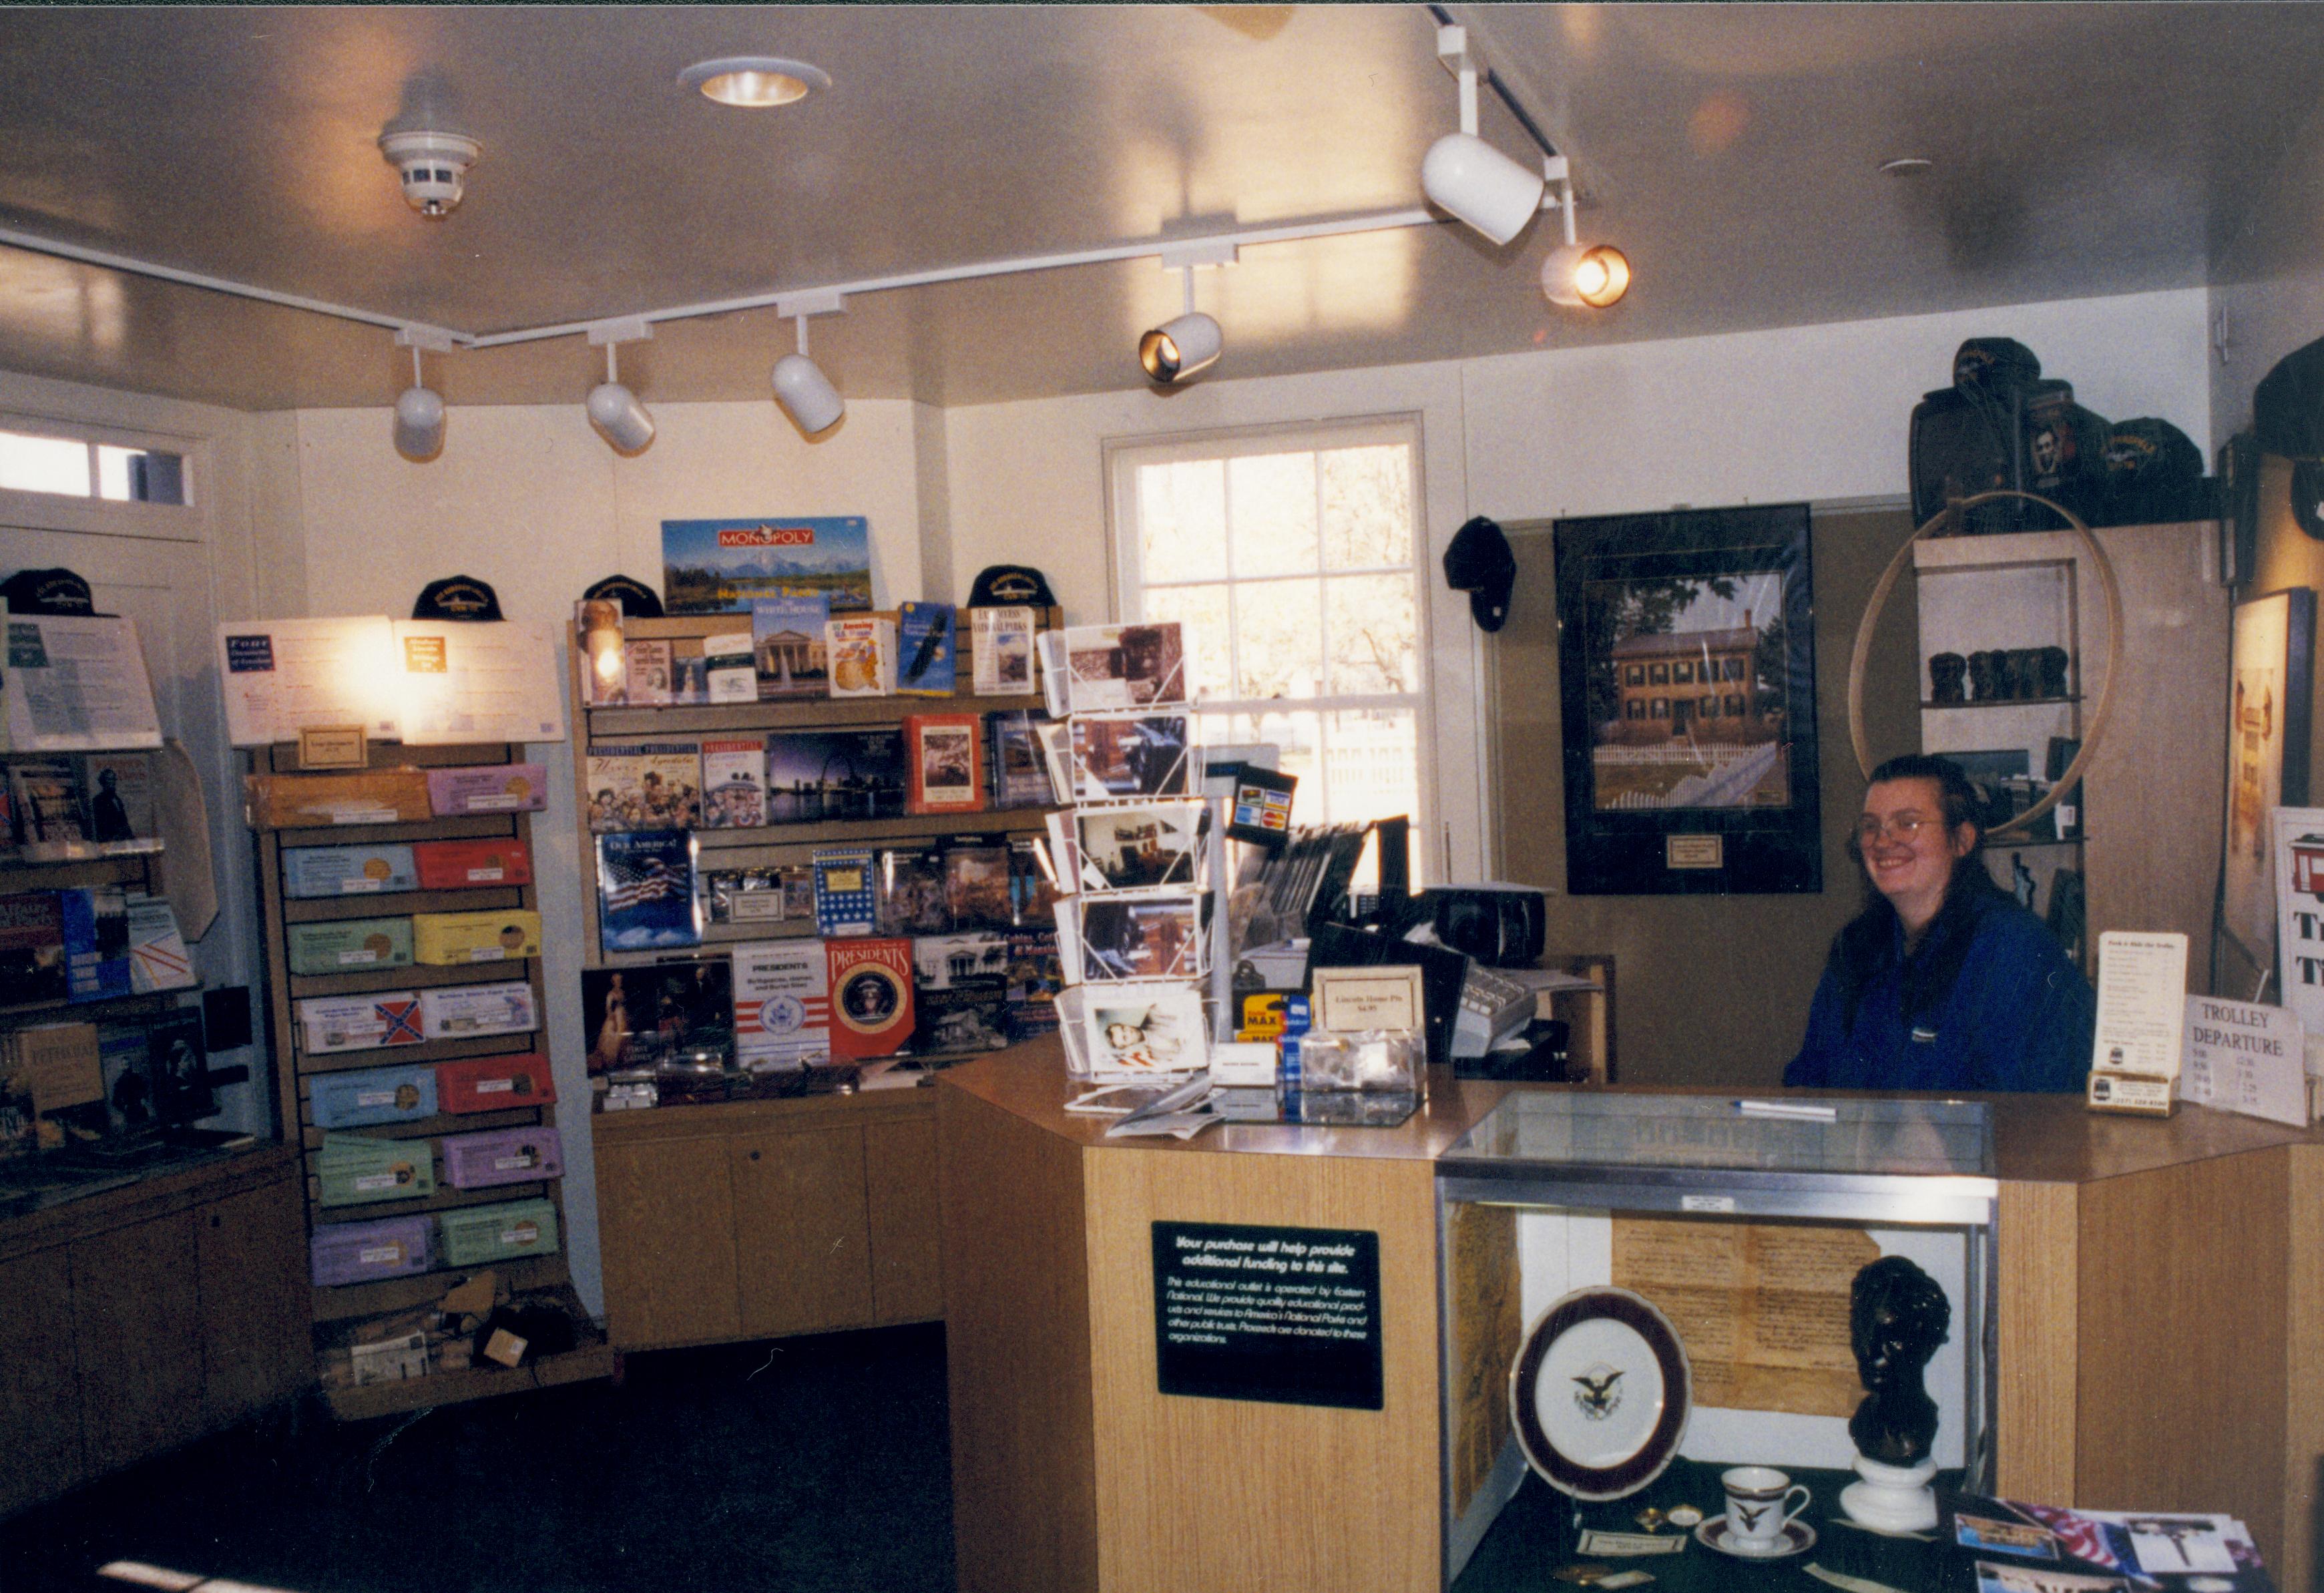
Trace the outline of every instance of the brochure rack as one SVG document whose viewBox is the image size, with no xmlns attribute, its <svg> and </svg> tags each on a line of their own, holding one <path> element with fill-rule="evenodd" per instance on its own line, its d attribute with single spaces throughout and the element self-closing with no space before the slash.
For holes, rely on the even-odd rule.
<svg viewBox="0 0 2324 1593">
<path fill-rule="evenodd" d="M 369 891 L 299 900 L 285 892 L 284 852 L 296 847 L 408 843 L 425 841 L 513 839 L 530 847 L 530 815 L 513 812 L 409 823 L 265 830 L 255 836 L 265 933 L 271 1035 L 283 1137 L 302 1156 L 309 1229 L 335 1223 L 437 1214 L 466 1207 L 546 1198 L 558 1213 L 558 1249 L 491 1265 L 517 1294 L 561 1292 L 585 1341 L 573 1350 L 511 1369 L 491 1366 L 329 1391 L 333 1413 L 347 1420 L 611 1375 L 614 1358 L 608 1345 L 592 1341 L 586 1318 L 570 1296 L 560 1178 L 461 1191 L 443 1176 L 440 1137 L 493 1129 L 555 1125 L 554 1103 L 332 1128 L 329 1135 L 428 1144 L 436 1172 L 435 1192 L 419 1198 L 324 1207 L 321 1161 L 327 1130 L 316 1122 L 317 1082 L 355 1070 L 547 1052 L 545 991 L 538 957 L 438 966 L 418 964 L 322 974 L 291 972 L 288 940 L 292 925 L 431 913 L 538 908 L 537 887 L 530 883 L 445 890 Z M 297 1017 L 297 1003 L 309 999 L 447 989 L 520 980 L 529 984 L 539 1026 L 534 1031 L 310 1054 Z M 311 1288 L 311 1313 L 318 1352 L 364 1340 L 366 1322 L 425 1306 L 479 1267 L 445 1264 L 439 1243 L 428 1270 L 374 1281 Z M 506 745 L 406 747 L 390 744 L 369 750 L 372 769 L 473 767 L 515 762 L 519 749 Z M 285 742 L 253 751 L 254 773 L 298 778 L 298 748 Z"/>
</svg>

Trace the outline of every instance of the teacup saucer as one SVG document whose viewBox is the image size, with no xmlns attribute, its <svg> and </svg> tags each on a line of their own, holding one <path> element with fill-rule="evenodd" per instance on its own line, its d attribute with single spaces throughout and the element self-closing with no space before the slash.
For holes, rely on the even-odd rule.
<svg viewBox="0 0 2324 1593">
<path fill-rule="evenodd" d="M 1818 1539 L 1813 1528 L 1798 1519 L 1785 1523 L 1777 1542 L 1765 1552 L 1744 1549 L 1728 1533 L 1727 1518 L 1723 1514 L 1703 1521 L 1692 1534 L 1705 1547 L 1733 1559 L 1752 1562 L 1773 1562 L 1795 1557 L 1812 1549 Z"/>
</svg>

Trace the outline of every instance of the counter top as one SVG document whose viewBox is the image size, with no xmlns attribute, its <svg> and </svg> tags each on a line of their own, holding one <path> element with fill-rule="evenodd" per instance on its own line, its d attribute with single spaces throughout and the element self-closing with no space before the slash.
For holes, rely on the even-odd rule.
<svg viewBox="0 0 2324 1593">
<path fill-rule="evenodd" d="M 284 1145 L 268 1140 L 231 1151 L 198 1152 L 136 1172 L 99 1175 L 93 1188 L 73 1191 L 73 1196 L 31 1211 L 0 1215 L 0 1259 L 157 1216 L 282 1177 L 294 1166 L 295 1154 Z"/>
<path fill-rule="evenodd" d="M 1550 1089 L 1637 1095 L 1705 1095 L 1797 1100 L 1849 1096 L 1847 1091 L 1625 1085 L 1522 1085 L 1452 1078 L 1449 1068 L 1431 1068 L 1428 1102 L 1403 1125 L 1390 1128 L 1229 1123 L 1184 1141 L 1156 1136 L 1109 1140 L 1103 1135 L 1111 1119 L 1066 1112 L 1062 1108 L 1075 1091 L 1065 1078 L 1062 1043 L 1048 1036 L 938 1073 L 939 1089 L 956 1089 L 1064 1139 L 1090 1147 L 1435 1160 L 1514 1089 Z M 2188 1104 L 2168 1120 L 2089 1112 L 2077 1095 L 1899 1095 L 1900 1099 L 1986 1100 L 1994 1104 L 1997 1175 L 2003 1181 L 2038 1183 L 2081 1183 L 2291 1144 L 2324 1142 L 2324 1134 Z"/>
</svg>

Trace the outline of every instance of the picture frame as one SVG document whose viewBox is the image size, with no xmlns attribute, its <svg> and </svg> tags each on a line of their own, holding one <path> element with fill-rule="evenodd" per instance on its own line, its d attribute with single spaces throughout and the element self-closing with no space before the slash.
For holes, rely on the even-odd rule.
<svg viewBox="0 0 2324 1593">
<path fill-rule="evenodd" d="M 2279 807 L 2302 807 L 2310 802 L 2310 743 L 2317 595 L 2313 589 L 2296 586 L 2249 599 L 2233 608 L 2228 690 L 2221 935 L 2259 971 L 2275 967 L 2277 921 L 2270 814 Z"/>
<path fill-rule="evenodd" d="M 1554 522 L 1569 893 L 1578 895 L 1816 892 L 1822 887 L 1809 506 L 1794 503 L 1564 519 Z"/>
</svg>

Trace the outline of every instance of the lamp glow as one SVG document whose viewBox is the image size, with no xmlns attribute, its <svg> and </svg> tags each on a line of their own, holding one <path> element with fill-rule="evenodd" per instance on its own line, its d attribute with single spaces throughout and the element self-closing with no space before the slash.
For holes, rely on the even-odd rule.
<svg viewBox="0 0 2324 1593">
<path fill-rule="evenodd" d="M 1546 297 L 1561 305 L 1602 308 L 1618 302 L 1626 294 L 1633 279 L 1630 264 L 1621 251 L 1612 245 L 1569 244 L 1553 252 L 1543 262 L 1540 283 Z"/>
<path fill-rule="evenodd" d="M 807 63 L 782 58 L 762 57 L 719 58 L 696 63 L 681 70 L 678 79 L 682 86 L 694 87 L 715 102 L 741 108 L 765 108 L 795 103 L 814 91 L 830 87 L 829 74 Z"/>
</svg>

